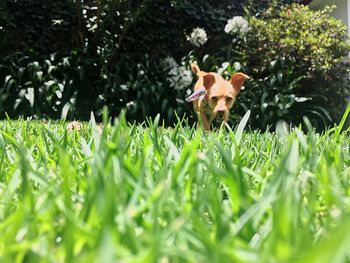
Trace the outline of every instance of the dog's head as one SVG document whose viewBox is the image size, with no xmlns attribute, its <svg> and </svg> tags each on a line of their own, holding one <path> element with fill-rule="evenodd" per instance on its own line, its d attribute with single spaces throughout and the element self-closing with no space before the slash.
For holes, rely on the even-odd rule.
<svg viewBox="0 0 350 263">
<path fill-rule="evenodd" d="M 224 79 L 219 75 L 215 73 L 208 73 L 203 76 L 203 83 L 207 93 L 209 106 L 212 110 L 210 113 L 209 120 L 210 122 L 215 121 L 221 123 L 228 120 L 229 115 L 229 111 L 232 107 L 235 101 L 236 96 L 240 91 L 243 85 L 245 80 L 249 78 L 248 76 L 244 74 L 239 72 L 232 75 L 229 81 Z"/>
</svg>

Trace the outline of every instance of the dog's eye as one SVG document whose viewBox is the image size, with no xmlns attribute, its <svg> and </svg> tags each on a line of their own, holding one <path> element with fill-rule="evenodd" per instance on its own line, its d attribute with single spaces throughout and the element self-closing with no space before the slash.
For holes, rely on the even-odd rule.
<svg viewBox="0 0 350 263">
<path fill-rule="evenodd" d="M 232 102 L 233 98 L 229 97 L 226 97 L 226 102 L 228 103 Z"/>
<path fill-rule="evenodd" d="M 212 98 L 211 96 L 211 99 L 213 102 L 217 102 L 218 101 L 218 97 L 217 96 L 213 96 Z"/>
</svg>

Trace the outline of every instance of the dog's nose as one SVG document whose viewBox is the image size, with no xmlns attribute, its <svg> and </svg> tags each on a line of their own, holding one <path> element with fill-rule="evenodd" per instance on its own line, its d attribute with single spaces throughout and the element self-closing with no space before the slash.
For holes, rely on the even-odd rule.
<svg viewBox="0 0 350 263">
<path fill-rule="evenodd" d="M 219 118 L 223 118 L 224 116 L 224 112 L 225 111 L 221 110 L 217 112 L 217 117 Z"/>
</svg>

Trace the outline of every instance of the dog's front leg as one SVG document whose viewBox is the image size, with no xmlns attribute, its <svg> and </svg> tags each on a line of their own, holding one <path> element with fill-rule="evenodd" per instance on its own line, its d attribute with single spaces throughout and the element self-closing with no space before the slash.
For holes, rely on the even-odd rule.
<svg viewBox="0 0 350 263">
<path fill-rule="evenodd" d="M 208 118 L 205 112 L 200 112 L 200 119 L 204 129 L 206 130 L 210 130 L 210 122 L 209 124 Z"/>
</svg>

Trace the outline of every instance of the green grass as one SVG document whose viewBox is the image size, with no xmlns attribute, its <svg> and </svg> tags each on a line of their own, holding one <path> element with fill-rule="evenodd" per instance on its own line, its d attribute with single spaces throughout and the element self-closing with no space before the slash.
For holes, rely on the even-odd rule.
<svg viewBox="0 0 350 263">
<path fill-rule="evenodd" d="M 243 132 L 247 116 L 235 131 L 223 130 L 208 133 L 187 126 L 181 122 L 173 129 L 160 127 L 157 119 L 143 126 L 127 124 L 123 117 L 112 123 L 106 121 L 102 133 L 93 120 L 84 124 L 81 132 L 67 132 L 63 122 L 9 121 L 0 121 L 0 262 L 350 262 L 350 180 L 350 139 L 346 131 L 341 133 L 343 123 L 321 135 L 311 131 L 306 134 L 297 128 L 288 133 L 281 128 L 275 133 Z"/>
</svg>

